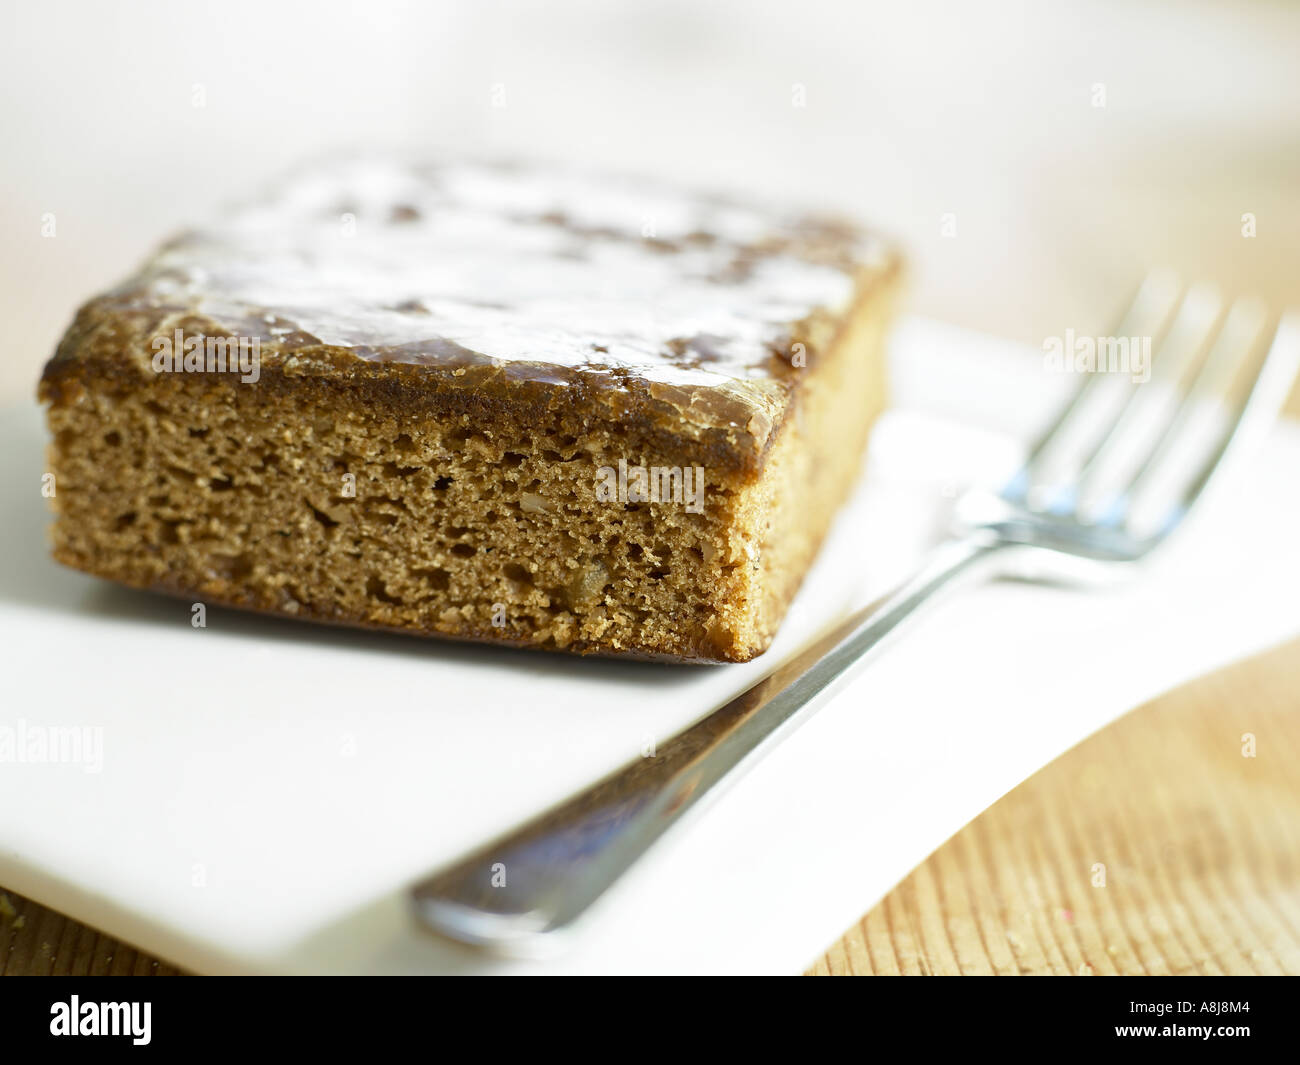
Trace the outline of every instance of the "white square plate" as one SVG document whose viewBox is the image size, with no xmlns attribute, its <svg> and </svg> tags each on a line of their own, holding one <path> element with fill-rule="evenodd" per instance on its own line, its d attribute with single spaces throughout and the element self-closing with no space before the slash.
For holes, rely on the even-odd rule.
<svg viewBox="0 0 1300 1065">
<path fill-rule="evenodd" d="M 14 753 L 0 764 L 0 883 L 197 972 L 797 972 L 955 830 L 1026 776 L 1097 728 L 1162 689 L 1295 634 L 1300 573 L 1300 428 L 1282 423 L 1139 584 L 1103 594 L 1008 584 L 969 591 L 933 612 L 701 816 L 671 834 L 592 913 L 563 955 L 539 963 L 497 960 L 435 938 L 414 925 L 405 907 L 403 885 L 623 763 L 752 683 L 856 604 L 892 584 L 936 536 L 945 500 L 964 482 L 992 477 L 1015 460 L 1016 442 L 1072 382 L 1043 372 L 1041 356 L 932 323 L 908 320 L 892 345 L 898 407 L 879 426 L 865 483 L 842 517 L 770 653 L 744 667 L 671 667 L 514 652 L 331 629 L 209 608 L 206 629 L 191 628 L 189 603 L 113 587 L 48 561 L 40 483 L 43 431 L 34 409 L 12 409 L 0 419 L 0 479 L 7 502 L 0 565 L 0 641 L 6 664 L 1 725 Z M 15 747 L 50 727 L 78 728 L 103 741 L 77 761 L 19 760 Z"/>
</svg>

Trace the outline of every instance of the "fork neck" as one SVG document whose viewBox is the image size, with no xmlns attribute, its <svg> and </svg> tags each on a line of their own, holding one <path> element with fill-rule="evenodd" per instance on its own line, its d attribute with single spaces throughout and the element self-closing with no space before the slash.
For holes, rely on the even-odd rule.
<svg viewBox="0 0 1300 1065">
<path fill-rule="evenodd" d="M 1012 556 L 1019 552 L 1019 545 L 1009 542 L 987 529 L 974 529 L 963 535 L 943 542 L 932 549 L 919 569 L 895 589 L 858 611 L 798 658 L 808 660 L 808 666 L 833 677 L 845 671 L 884 641 L 925 606 L 933 604 L 944 594 L 961 586 L 994 578 L 1010 571 Z"/>
</svg>

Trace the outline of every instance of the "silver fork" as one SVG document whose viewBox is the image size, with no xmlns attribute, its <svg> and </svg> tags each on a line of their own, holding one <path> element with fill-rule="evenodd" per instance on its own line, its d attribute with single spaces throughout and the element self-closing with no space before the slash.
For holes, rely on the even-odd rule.
<svg viewBox="0 0 1300 1065">
<path fill-rule="evenodd" d="M 970 491 L 957 505 L 953 533 L 915 574 L 894 592 L 861 610 L 749 689 L 664 744 L 654 757 L 638 759 L 572 798 L 412 887 L 413 909 L 428 927 L 458 940 L 516 954 L 537 954 L 585 912 L 665 831 L 773 742 L 805 719 L 863 658 L 941 592 L 977 580 L 1005 577 L 1092 582 L 1131 571 L 1181 523 L 1229 451 L 1251 428 L 1266 424 L 1294 377 L 1300 358 L 1300 322 L 1293 315 L 1271 323 L 1260 308 L 1240 301 L 1224 314 L 1213 291 L 1198 285 L 1184 292 L 1173 279 L 1153 274 L 1142 284 L 1112 337 L 1151 337 L 1153 389 L 1106 373 L 1088 373 L 1047 429 L 1030 447 L 1023 465 L 1000 492 Z M 1208 450 L 1189 466 L 1183 454 L 1208 400 L 1225 394 L 1235 376 L 1239 398 L 1223 407 Z M 1162 500 L 1155 485 L 1172 462 L 1178 492 Z M 1155 520 L 1140 526 L 1137 511 L 1148 497 L 1156 499 Z M 1127 468 L 1115 472 L 1113 459 L 1128 459 Z M 1117 393 L 1095 411 L 1105 391 Z M 1149 439 L 1132 442 L 1143 426 Z M 1061 458 L 1073 459 L 1060 474 Z"/>
</svg>

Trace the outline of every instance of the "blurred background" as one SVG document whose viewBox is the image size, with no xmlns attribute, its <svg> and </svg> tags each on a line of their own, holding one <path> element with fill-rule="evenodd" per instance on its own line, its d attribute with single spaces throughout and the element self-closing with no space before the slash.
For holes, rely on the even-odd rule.
<svg viewBox="0 0 1300 1065">
<path fill-rule="evenodd" d="M 859 3 L 848 0 L 588 2 L 311 2 L 3 1 L 0 54 L 4 152 L 0 154 L 0 294 L 9 351 L 0 365 L 0 400 L 24 399 L 78 302 L 127 273 L 161 238 L 305 156 L 358 145 L 562 158 L 849 212 L 901 239 L 913 260 L 912 310 L 1036 345 L 1068 328 L 1101 332 L 1128 288 L 1150 264 L 1170 265 L 1234 291 L 1256 290 L 1277 305 L 1300 305 L 1300 11 L 1295 3 L 1144 0 Z"/>
</svg>

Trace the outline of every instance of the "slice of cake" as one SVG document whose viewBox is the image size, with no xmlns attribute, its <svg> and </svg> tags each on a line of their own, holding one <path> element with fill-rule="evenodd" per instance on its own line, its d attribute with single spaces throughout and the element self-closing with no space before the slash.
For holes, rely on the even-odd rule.
<svg viewBox="0 0 1300 1065">
<path fill-rule="evenodd" d="M 349 160 L 305 170 L 272 193 L 164 246 L 135 276 L 81 308 L 39 385 L 53 436 L 54 554 L 61 563 L 136 587 L 305 619 L 529 647 L 692 660 L 743 661 L 766 650 L 858 468 L 866 434 L 884 401 L 883 336 L 897 285 L 899 261 L 885 244 L 846 225 L 555 168 Z"/>
</svg>

